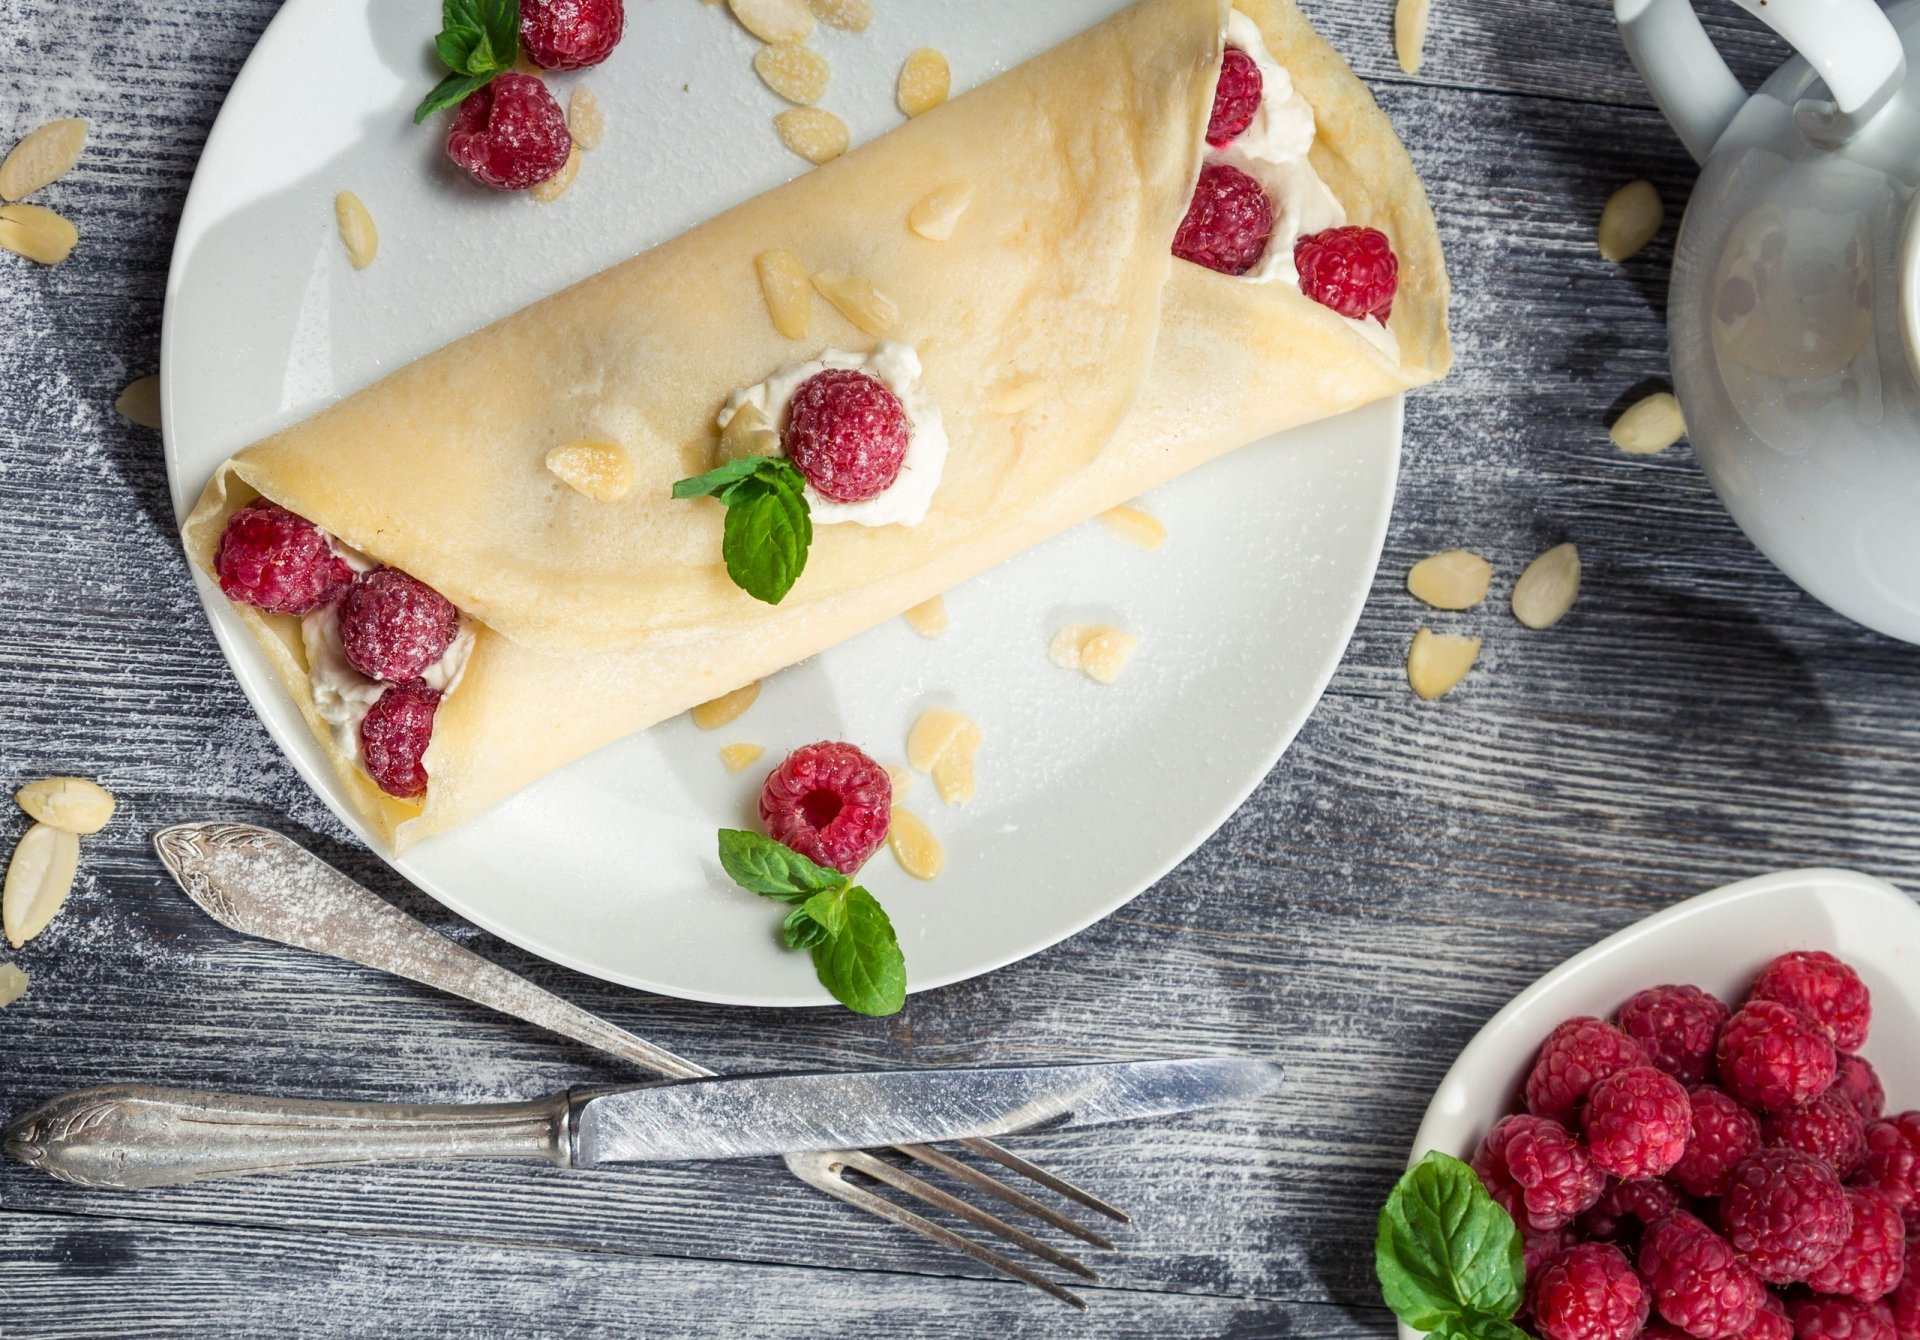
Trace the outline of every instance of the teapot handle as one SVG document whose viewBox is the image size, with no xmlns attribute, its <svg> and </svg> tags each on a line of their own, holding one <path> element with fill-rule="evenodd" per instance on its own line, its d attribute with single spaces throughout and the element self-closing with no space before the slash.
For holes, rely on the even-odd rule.
<svg viewBox="0 0 1920 1340">
<path fill-rule="evenodd" d="M 1832 100 L 1803 99 L 1795 109 L 1795 121 L 1809 138 L 1828 146 L 1846 141 L 1890 100 L 1905 78 L 1905 58 L 1898 32 L 1873 0 L 1794 0 L 1790 3 L 1736 0 L 1793 46 L 1824 82 Z M 1748 97 L 1706 34 L 1690 0 L 1615 0 L 1615 17 L 1630 57 L 1664 113 L 1694 158 L 1702 163 Z"/>
</svg>

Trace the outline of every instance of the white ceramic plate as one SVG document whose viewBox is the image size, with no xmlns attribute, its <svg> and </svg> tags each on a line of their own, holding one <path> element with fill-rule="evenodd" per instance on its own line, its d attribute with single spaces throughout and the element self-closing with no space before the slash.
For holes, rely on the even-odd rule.
<svg viewBox="0 0 1920 1340">
<path fill-rule="evenodd" d="M 762 769 L 728 777 L 716 751 L 733 740 L 766 745 L 769 761 L 815 738 L 848 738 L 897 763 L 912 719 L 935 700 L 965 707 L 984 729 L 978 801 L 962 811 L 941 808 L 924 778 L 905 798 L 947 846 L 947 872 L 933 885 L 915 884 L 883 852 L 867 875 L 898 926 L 915 990 L 964 979 L 1045 948 L 1118 908 L 1193 850 L 1251 792 L 1304 722 L 1340 657 L 1370 586 L 1392 500 L 1401 421 L 1397 401 L 1239 452 L 1151 497 L 1172 538 L 1151 556 L 1087 525 L 950 593 L 951 632 L 929 643 L 896 621 L 776 677 L 744 719 L 712 735 L 676 719 L 553 775 L 455 833 L 428 841 L 395 866 L 460 914 L 548 958 L 610 980 L 682 997 L 750 1005 L 824 1003 L 806 958 L 776 948 L 777 908 L 727 886 L 712 855 L 716 827 L 747 821 Z M 778 144 L 769 119 L 780 106 L 749 68 L 756 43 L 720 9 L 682 0 L 630 1 L 624 41 L 604 67 L 552 81 L 562 99 L 581 81 L 598 93 L 609 128 L 568 194 L 553 207 L 482 191 L 461 180 L 440 153 L 444 124 L 415 129 L 408 113 L 431 83 L 432 0 L 288 0 L 242 71 L 208 140 L 180 225 L 169 281 L 162 354 L 168 471 L 182 515 L 221 460 L 242 446 L 466 332 L 784 180 L 803 166 Z M 866 35 L 819 32 L 835 78 L 825 102 L 867 139 L 897 123 L 892 79 L 909 50 L 937 43 L 963 87 L 1062 40 L 1119 7 L 1118 0 L 922 0 L 884 4 Z M 251 703 L 301 773 L 350 827 L 354 823 L 304 725 L 218 593 L 201 581 L 213 627 Z M 1136 630 L 1142 645 L 1123 680 L 1105 688 L 1047 662 L 1047 640 L 1061 622 L 1099 616 Z M 349 268 L 335 233 L 331 200 L 345 187 L 364 198 L 382 233 L 378 262 L 362 273 Z"/>
<path fill-rule="evenodd" d="M 1889 1112 L 1920 1106 L 1920 923 L 1920 904 L 1892 884 L 1852 871 L 1816 868 L 1761 876 L 1692 898 L 1623 930 L 1566 961 L 1521 993 L 1492 1018 L 1464 1049 L 1436 1091 L 1414 1141 L 1410 1163 L 1437 1149 L 1467 1160 L 1499 1117 L 1513 1110 L 1539 1046 L 1555 1024 L 1577 1015 L 1609 1016 L 1625 999 L 1643 988 L 1664 983 L 1692 983 L 1736 1004 L 1761 968 L 1778 954 L 1799 949 L 1826 949 L 1855 968 L 1873 995 L 1873 1025 L 1861 1053 L 1874 1065 L 1887 1091 Z M 1402 1326 L 1404 1340 L 1416 1340 L 1421 1333 Z"/>
</svg>

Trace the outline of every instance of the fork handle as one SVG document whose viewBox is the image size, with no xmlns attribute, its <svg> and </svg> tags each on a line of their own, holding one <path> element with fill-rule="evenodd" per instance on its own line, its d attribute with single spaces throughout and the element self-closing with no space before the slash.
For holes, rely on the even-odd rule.
<svg viewBox="0 0 1920 1340">
<path fill-rule="evenodd" d="M 527 1159 L 571 1167 L 571 1100 L 567 1091 L 524 1103 L 475 1105 L 412 1105 L 332 1102 L 235 1095 L 136 1083 L 76 1090 L 55 1097 L 11 1122 L 3 1135 L 7 1155 L 77 1185 L 111 1189 L 136 1189 L 180 1184 L 204 1179 L 347 1163 Z"/>
</svg>

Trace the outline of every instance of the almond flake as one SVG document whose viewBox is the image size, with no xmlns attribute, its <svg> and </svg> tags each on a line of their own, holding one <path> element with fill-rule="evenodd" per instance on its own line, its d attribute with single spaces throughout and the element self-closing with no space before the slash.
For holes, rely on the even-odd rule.
<svg viewBox="0 0 1920 1340">
<path fill-rule="evenodd" d="M 912 53 L 903 64 L 897 83 L 897 99 L 899 107 L 910 118 L 919 116 L 947 101 L 950 90 L 951 76 L 948 61 L 942 53 L 931 48 L 922 48 Z"/>
<path fill-rule="evenodd" d="M 932 708 L 921 714 L 909 733 L 907 748 L 909 764 L 917 770 L 930 773 L 940 796 L 948 804 L 961 805 L 972 799 L 974 792 L 973 758 L 982 738 L 978 726 L 964 714 L 945 708 Z"/>
<path fill-rule="evenodd" d="M 775 456 L 781 453 L 780 436 L 758 406 L 748 402 L 741 405 L 730 417 L 722 430 L 716 454 L 716 465 L 751 456 Z"/>
<path fill-rule="evenodd" d="M 1604 205 L 1597 229 L 1598 246 L 1603 258 L 1615 262 L 1624 261 L 1645 247 L 1658 232 L 1664 219 L 1664 208 L 1655 187 L 1649 181 L 1637 180 L 1615 191 Z"/>
<path fill-rule="evenodd" d="M 1416 598 L 1437 609 L 1455 611 L 1475 608 L 1485 599 L 1492 575 L 1491 565 L 1483 558 L 1468 551 L 1456 549 L 1433 555 L 1415 564 L 1407 576 L 1407 589 Z"/>
<path fill-rule="evenodd" d="M 819 53 L 805 45 L 766 45 L 754 56 L 753 65 L 762 80 L 774 93 L 790 102 L 804 106 L 816 103 L 826 90 L 831 72 L 827 60 Z"/>
<path fill-rule="evenodd" d="M 810 7 L 820 22 L 834 28 L 855 33 L 863 32 L 871 25 L 874 15 L 872 0 L 810 0 Z"/>
<path fill-rule="evenodd" d="M 0 205 L 0 246 L 39 264 L 54 265 L 66 260 L 77 243 L 78 234 L 73 224 L 53 211 L 30 204 Z"/>
<path fill-rule="evenodd" d="M 729 774 L 737 774 L 744 770 L 764 755 L 765 749 L 761 745 L 749 743 L 736 743 L 723 747 L 720 751 L 720 758 Z"/>
<path fill-rule="evenodd" d="M 785 147 L 816 165 L 825 163 L 844 154 L 849 147 L 850 133 L 845 123 L 833 113 L 815 107 L 798 107 L 777 114 L 774 118 L 777 132 Z"/>
<path fill-rule="evenodd" d="M 1049 658 L 1063 669 L 1078 669 L 1097 682 L 1110 685 L 1117 679 L 1138 643 L 1134 635 L 1111 625 L 1068 625 L 1057 632 L 1049 644 Z"/>
<path fill-rule="evenodd" d="M 775 44 L 790 44 L 804 41 L 815 28 L 815 17 L 804 0 L 728 0 L 729 6 L 737 20 L 750 32 L 764 42 Z"/>
<path fill-rule="evenodd" d="M 115 409 L 124 419 L 143 427 L 159 430 L 162 426 L 160 386 L 158 377 L 150 375 L 135 380 L 122 391 L 115 401 Z"/>
<path fill-rule="evenodd" d="M 952 237 L 962 216 L 970 205 L 975 190 L 971 183 L 959 182 L 940 187 L 926 196 L 911 209 L 908 218 L 909 227 L 917 235 L 927 240 L 946 241 Z"/>
<path fill-rule="evenodd" d="M 876 289 L 870 280 L 835 272 L 821 272 L 813 276 L 812 282 L 816 290 L 851 323 L 866 333 L 877 338 L 887 336 L 898 322 L 898 308 L 892 300 Z"/>
<path fill-rule="evenodd" d="M 787 339 L 806 340 L 809 331 L 812 300 L 812 286 L 804 266 L 788 251 L 771 248 L 755 257 L 755 265 L 763 298 L 775 329 Z"/>
<path fill-rule="evenodd" d="M 753 705 L 760 693 L 761 685 L 758 680 L 693 708 L 690 714 L 695 725 L 704 730 L 714 730 L 731 723 L 742 715 Z"/>
<path fill-rule="evenodd" d="M 575 87 L 569 98 L 567 120 L 570 136 L 580 149 L 590 151 L 597 148 L 602 141 L 605 125 L 603 112 L 596 96 L 588 86 L 583 84 Z"/>
<path fill-rule="evenodd" d="M 1481 638 L 1434 633 L 1423 626 L 1414 637 L 1407 657 L 1407 676 L 1412 689 L 1421 700 L 1431 701 L 1443 696 L 1461 681 L 1475 662 L 1481 646 Z"/>
<path fill-rule="evenodd" d="M 378 252 L 379 238 L 376 226 L 366 206 L 354 192 L 343 190 L 336 195 L 335 210 L 337 229 L 350 261 L 356 270 L 363 270 L 373 263 Z"/>
<path fill-rule="evenodd" d="M 591 440 L 580 440 L 551 448 L 545 456 L 546 468 L 578 493 L 596 502 L 617 502 L 631 493 L 634 483 L 633 465 L 628 452 L 617 444 Z"/>
<path fill-rule="evenodd" d="M 0 1008 L 10 1005 L 21 998 L 27 991 L 30 979 L 27 974 L 16 965 L 9 963 L 0 966 Z"/>
<path fill-rule="evenodd" d="M 1546 551 L 1529 564 L 1516 584 L 1511 599 L 1513 613 L 1520 622 L 1533 629 L 1544 629 L 1558 622 L 1571 608 L 1579 593 L 1582 569 L 1576 545 L 1564 543 Z"/>
<path fill-rule="evenodd" d="M 1677 398 L 1671 392 L 1659 392 L 1643 399 L 1625 411 L 1610 430 L 1610 438 L 1619 449 L 1630 454 L 1643 455 L 1656 454 L 1670 447 L 1686 434 L 1686 426 Z"/>
<path fill-rule="evenodd" d="M 1394 38 L 1396 57 L 1402 70 L 1409 75 L 1417 74 L 1423 62 L 1424 48 L 1429 24 L 1430 0 L 1398 0 L 1394 21 Z"/>
<path fill-rule="evenodd" d="M 949 624 L 948 616 L 943 597 L 937 595 L 903 612 L 903 618 L 914 631 L 929 639 L 938 638 L 947 631 Z"/>
<path fill-rule="evenodd" d="M 17 949 L 42 931 L 68 898 L 77 872 L 79 841 L 75 834 L 43 822 L 32 825 L 16 845 L 0 896 L 0 923 L 10 944 Z"/>
<path fill-rule="evenodd" d="M 944 866 L 944 849 L 922 820 L 903 807 L 895 806 L 890 811 L 888 845 L 903 870 L 915 879 L 929 881 L 937 877 Z"/>
<path fill-rule="evenodd" d="M 62 177 L 75 165 L 84 147 L 89 127 L 85 118 L 66 118 L 47 123 L 28 133 L 0 163 L 0 200 L 19 201 Z"/>
<path fill-rule="evenodd" d="M 558 172 L 551 177 L 533 186 L 528 194 L 537 202 L 544 205 L 554 203 L 564 195 L 574 182 L 578 174 L 581 157 L 580 147 L 576 142 L 569 145 L 568 157 Z"/>
<path fill-rule="evenodd" d="M 974 799 L 976 791 L 975 764 L 975 748 L 970 745 L 964 747 L 957 745 L 940 756 L 933 766 L 930 776 L 942 801 L 951 806 L 963 806 Z"/>
<path fill-rule="evenodd" d="M 1140 549 L 1150 552 L 1158 549 L 1165 541 L 1167 532 L 1163 523 L 1149 513 L 1130 506 L 1120 506 L 1101 513 L 1098 519 L 1109 532 Z"/>
<path fill-rule="evenodd" d="M 1004 416 L 1016 415 L 1034 407 L 1048 394 L 1049 386 L 1044 380 L 1023 376 L 1017 376 L 1002 383 L 988 394 L 987 405 L 991 412 Z"/>
<path fill-rule="evenodd" d="M 15 793 L 16 803 L 34 820 L 77 835 L 96 833 L 108 823 L 117 807 L 114 797 L 94 782 L 80 777 L 50 777 L 30 783 Z"/>
</svg>

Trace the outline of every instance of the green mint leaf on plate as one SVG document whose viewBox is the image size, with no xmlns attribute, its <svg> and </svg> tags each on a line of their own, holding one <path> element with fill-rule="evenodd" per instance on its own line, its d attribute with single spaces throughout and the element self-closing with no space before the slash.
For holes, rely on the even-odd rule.
<svg viewBox="0 0 1920 1340">
<path fill-rule="evenodd" d="M 451 73 L 432 90 L 413 113 L 416 125 L 437 111 L 455 105 L 500 74 L 511 70 L 518 56 L 519 0 L 442 0 L 442 30 L 434 41 L 439 58 Z"/>
<path fill-rule="evenodd" d="M 1402 1177 L 1379 1214 L 1375 1266 L 1386 1304 L 1409 1326 L 1459 1340 L 1509 1340 L 1520 1333 L 1509 1321 L 1520 1305 L 1523 1280 L 1521 1236 L 1511 1217 L 1492 1199 L 1469 1166 L 1455 1158 L 1433 1150 Z"/>
<path fill-rule="evenodd" d="M 787 463 L 776 458 L 749 456 L 732 460 L 701 475 L 675 482 L 671 494 L 676 500 L 722 494 L 733 486 L 758 475 L 765 471 L 770 475 L 777 473 L 777 467 Z"/>
<path fill-rule="evenodd" d="M 809 949 L 818 944 L 824 943 L 829 937 L 828 928 L 808 915 L 806 903 L 793 908 L 783 922 L 782 931 L 783 942 L 789 950 Z"/>
<path fill-rule="evenodd" d="M 875 1017 L 896 1013 L 904 1004 L 906 980 L 904 958 L 886 910 L 865 889 L 852 885 L 843 892 L 844 930 L 810 948 L 818 979 L 835 998 L 854 1012 Z"/>
<path fill-rule="evenodd" d="M 443 79 L 427 96 L 416 109 L 414 119 L 416 124 L 423 122 L 427 117 L 446 108 L 456 105 L 490 80 L 462 74 L 452 74 Z"/>
<path fill-rule="evenodd" d="M 771 457 L 745 457 L 726 463 L 702 475 L 676 482 L 672 496 L 682 499 L 712 496 L 727 508 L 721 552 L 731 579 L 744 591 L 767 604 L 779 604 L 804 570 L 813 535 L 810 513 L 804 494 L 804 477 L 788 460 Z"/>
<path fill-rule="evenodd" d="M 775 840 L 750 831 L 722 829 L 718 836 L 719 859 L 728 876 L 746 890 L 785 902 L 804 903 L 816 893 L 842 888 L 849 883 L 843 874 L 817 864 Z"/>
</svg>

